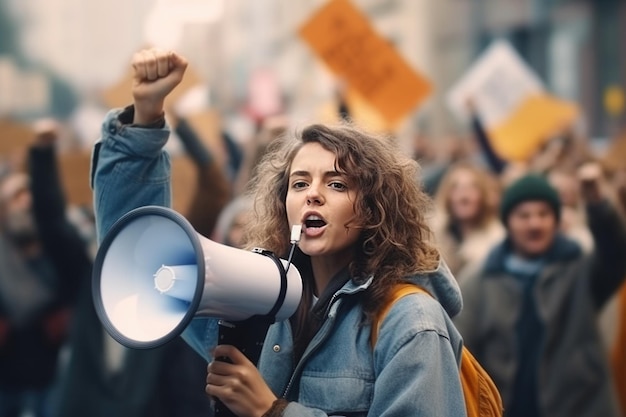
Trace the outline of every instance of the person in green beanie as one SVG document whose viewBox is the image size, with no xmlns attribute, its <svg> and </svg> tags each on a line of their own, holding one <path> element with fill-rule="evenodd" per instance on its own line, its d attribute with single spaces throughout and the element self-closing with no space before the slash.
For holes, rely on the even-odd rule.
<svg viewBox="0 0 626 417">
<path fill-rule="evenodd" d="M 626 275 L 626 228 L 622 219 L 603 192 L 602 175 L 599 165 L 589 164 L 579 169 L 578 176 L 582 195 L 585 201 L 589 226 L 594 237 L 595 252 L 587 256 L 578 244 L 560 232 L 561 204 L 558 193 L 542 175 L 530 174 L 519 178 L 506 189 L 501 197 L 500 218 L 506 229 L 506 239 L 491 250 L 485 262 L 478 266 L 460 282 L 465 308 L 454 321 L 466 344 L 492 377 L 501 392 L 506 417 L 619 416 L 606 355 L 596 324 L 598 311 L 618 288 Z"/>
</svg>

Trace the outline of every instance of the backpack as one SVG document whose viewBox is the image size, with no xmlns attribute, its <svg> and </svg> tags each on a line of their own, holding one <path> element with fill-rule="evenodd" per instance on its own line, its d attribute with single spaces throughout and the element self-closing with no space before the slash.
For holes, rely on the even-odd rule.
<svg viewBox="0 0 626 417">
<path fill-rule="evenodd" d="M 460 376 L 466 407 L 468 417 L 479 417 L 503 416 L 503 407 L 501 397 L 497 388 L 488 374 L 465 346 L 463 346 L 460 370 Z M 406 295 L 418 293 L 424 293 L 430 295 L 425 289 L 413 284 L 398 284 L 393 290 L 384 305 L 377 313 L 372 324 L 372 330 L 370 338 L 372 348 L 375 346 L 377 339 L 380 326 L 383 320 L 395 302 Z"/>
</svg>

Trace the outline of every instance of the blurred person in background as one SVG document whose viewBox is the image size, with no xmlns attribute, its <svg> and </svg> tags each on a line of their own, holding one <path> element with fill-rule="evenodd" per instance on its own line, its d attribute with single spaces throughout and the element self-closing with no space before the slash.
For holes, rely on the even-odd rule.
<svg viewBox="0 0 626 417">
<path fill-rule="evenodd" d="M 600 322 L 602 327 L 611 359 L 611 363 L 614 374 L 615 383 L 623 416 L 626 416 L 626 282 L 623 282 L 619 291 L 606 307 L 603 311 Z M 617 204 L 621 207 L 622 213 L 626 213 L 626 164 L 612 169 L 611 181 L 616 195 Z M 622 253 L 626 253 L 625 247 Z"/>
<path fill-rule="evenodd" d="M 253 176 L 256 168 L 260 161 L 267 151 L 268 146 L 277 139 L 284 135 L 287 130 L 289 123 L 288 117 L 281 115 L 276 115 L 274 116 L 268 116 L 259 122 L 259 130 L 247 144 L 242 148 L 242 162 L 234 182 L 234 195 L 240 195 L 245 191 L 249 181 Z"/>
<path fill-rule="evenodd" d="M 81 282 L 90 278 L 91 264 L 87 246 L 73 225 L 67 220 L 64 196 L 57 176 L 54 146 L 57 139 L 57 123 L 50 120 L 42 120 L 35 125 L 36 139 L 28 154 L 28 174 L 11 172 L 0 181 L 1 232 L 0 237 L 0 417 L 18 417 L 27 412 L 36 417 L 52 416 L 52 394 L 59 365 L 59 352 L 67 340 L 72 312 Z"/>
<path fill-rule="evenodd" d="M 433 231 L 438 247 L 452 272 L 457 279 L 462 279 L 464 269 L 469 266 L 483 261 L 491 248 L 504 237 L 504 229 L 497 215 L 500 190 L 498 180 L 485 170 L 467 162 L 453 164 L 444 177 L 435 197 L 435 211 L 432 223 Z"/>
<path fill-rule="evenodd" d="M 567 171 L 560 169 L 550 169 L 547 178 L 551 185 L 557 190 L 561 203 L 561 216 L 559 226 L 561 231 L 580 245 L 582 250 L 586 253 L 590 253 L 593 249 L 593 237 L 587 223 L 585 216 L 585 208 L 580 193 L 580 185 L 576 175 L 575 171 Z"/>
<path fill-rule="evenodd" d="M 626 273 L 626 229 L 622 219 L 606 197 L 601 171 L 596 164 L 582 166 L 578 172 L 582 196 L 586 206 L 588 223 L 594 238 L 594 252 L 590 255 L 585 254 L 579 244 L 563 235 L 559 230 L 561 215 L 561 201 L 558 193 L 542 175 L 528 174 L 510 185 L 503 193 L 500 212 L 507 234 L 506 238 L 491 251 L 485 263 L 460 283 L 464 299 L 464 309 L 455 321 L 468 347 L 489 373 L 501 391 L 507 417 L 614 416 L 619 415 L 607 354 L 598 329 L 598 313 L 622 282 Z"/>
<path fill-rule="evenodd" d="M 219 216 L 212 238 L 215 241 L 230 246 L 242 249 L 244 248 L 244 241 L 243 237 L 246 223 L 248 222 L 253 206 L 252 200 L 244 194 L 235 198 L 228 204 L 224 207 Z"/>
</svg>

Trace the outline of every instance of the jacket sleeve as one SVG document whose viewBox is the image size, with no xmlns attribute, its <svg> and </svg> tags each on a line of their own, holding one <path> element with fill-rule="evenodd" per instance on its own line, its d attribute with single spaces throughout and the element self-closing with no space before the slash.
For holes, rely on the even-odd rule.
<svg viewBox="0 0 626 417">
<path fill-rule="evenodd" d="M 98 240 L 100 243 L 114 222 L 130 210 L 147 205 L 171 206 L 170 173 L 170 159 L 164 148 L 169 136 L 169 130 L 163 121 L 163 127 L 147 128 L 132 125 L 133 107 L 123 109 L 113 110 L 108 113 L 102 125 L 101 135 L 92 152 L 91 175 L 91 186 L 93 190 L 94 206 Z"/>
<path fill-rule="evenodd" d="M 609 201 L 605 200 L 599 203 L 587 206 L 587 213 L 589 226 L 594 238 L 595 248 L 592 259 L 592 271 L 590 275 L 590 284 L 596 307 L 599 310 L 605 303 L 618 289 L 626 276 L 626 226 L 622 218 Z"/>
<path fill-rule="evenodd" d="M 80 235 L 77 229 L 69 221 L 66 215 L 66 202 L 58 170 L 55 150 L 53 146 L 31 148 L 29 154 L 29 167 L 33 200 L 33 212 L 35 217 L 40 238 L 46 253 L 50 258 L 60 276 L 59 285 L 60 303 L 65 304 L 73 303 L 78 295 L 80 285 L 90 278 L 91 264 L 87 243 Z"/>
</svg>

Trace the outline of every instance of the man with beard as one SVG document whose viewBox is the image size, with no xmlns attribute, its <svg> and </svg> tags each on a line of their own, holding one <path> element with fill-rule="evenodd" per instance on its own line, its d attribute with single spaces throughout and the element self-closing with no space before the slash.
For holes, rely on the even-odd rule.
<svg viewBox="0 0 626 417">
<path fill-rule="evenodd" d="M 14 172 L 6 174 L 0 182 L 0 417 L 18 417 L 28 411 L 35 417 L 48 416 L 51 410 L 51 389 L 58 366 L 59 351 L 64 343 L 70 319 L 70 308 L 75 300 L 79 283 L 89 277 L 91 264 L 85 242 L 66 218 L 65 201 L 57 173 L 54 146 L 56 132 L 53 125 L 46 124 L 37 132 L 35 145 L 30 149 L 28 157 L 29 174 Z"/>
<path fill-rule="evenodd" d="M 578 244 L 558 232 L 562 206 L 557 191 L 540 175 L 527 175 L 517 180 L 506 189 L 502 197 L 500 215 L 508 233 L 504 241 L 492 249 L 485 263 L 460 283 L 465 307 L 455 322 L 468 347 L 493 378 L 501 393 L 506 417 L 617 416 L 616 401 L 606 354 L 596 324 L 598 311 L 619 286 L 626 273 L 626 231 L 622 220 L 605 196 L 602 187 L 600 166 L 593 164 L 582 166 L 579 175 L 581 189 L 587 208 L 587 219 L 594 238 L 595 252 L 591 255 L 585 255 Z"/>
</svg>

